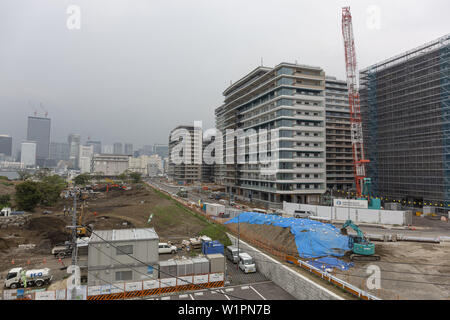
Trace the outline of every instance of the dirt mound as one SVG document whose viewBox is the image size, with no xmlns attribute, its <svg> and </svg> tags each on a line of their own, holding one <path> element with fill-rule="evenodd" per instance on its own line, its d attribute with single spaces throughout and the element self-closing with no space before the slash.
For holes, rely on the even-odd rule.
<svg viewBox="0 0 450 320">
<path fill-rule="evenodd" d="M 69 239 L 70 237 L 67 227 L 67 223 L 63 220 L 59 218 L 55 217 L 35 217 L 30 220 L 26 227 L 27 230 L 37 231 L 42 234 L 43 241 L 48 240 L 50 241 L 51 246 L 61 243 Z M 48 246 L 44 243 L 45 247 Z"/>
<path fill-rule="evenodd" d="M 242 236 L 243 240 L 245 241 L 244 237 L 256 240 L 261 242 L 275 249 L 275 250 L 279 250 L 285 253 L 298 254 L 297 248 L 294 235 L 291 233 L 289 228 L 285 228 L 276 226 L 266 225 L 260 225 L 244 223 L 240 223 L 239 231 Z M 238 232 L 238 225 L 234 223 L 226 225 L 236 233 Z"/>
<path fill-rule="evenodd" d="M 7 240 L 2 238 L 0 238 L 0 251 L 8 251 L 10 247 Z"/>
</svg>

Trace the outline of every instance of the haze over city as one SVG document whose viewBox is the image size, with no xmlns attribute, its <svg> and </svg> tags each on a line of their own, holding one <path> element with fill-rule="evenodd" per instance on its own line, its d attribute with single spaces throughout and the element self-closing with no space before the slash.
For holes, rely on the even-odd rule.
<svg viewBox="0 0 450 320">
<path fill-rule="evenodd" d="M 354 17 L 354 29 L 358 63 L 361 69 L 370 65 L 439 37 L 450 27 L 450 20 L 441 18 L 450 8 L 449 1 L 376 1 L 372 3 L 357 1 L 324 1 L 312 3 L 296 1 L 94 1 L 32 1 L 4 0 L 0 13 L 0 112 L 0 133 L 11 134 L 16 151 L 21 141 L 26 138 L 27 117 L 35 113 L 42 117 L 46 111 L 52 120 L 51 141 L 65 142 L 69 133 L 80 133 L 84 142 L 89 138 L 108 144 L 118 141 L 140 144 L 167 143 L 170 130 L 179 124 L 192 124 L 194 120 L 202 120 L 204 128 L 214 127 L 214 109 L 223 103 L 222 93 L 227 86 L 261 64 L 272 67 L 282 61 L 323 67 L 328 74 L 345 80 L 344 52 L 342 41 L 340 7 L 350 4 Z M 66 11 L 71 3 L 79 6 L 81 13 L 81 29 L 68 30 L 66 23 L 69 15 Z M 380 21 L 371 21 L 373 15 L 379 9 Z"/>
</svg>

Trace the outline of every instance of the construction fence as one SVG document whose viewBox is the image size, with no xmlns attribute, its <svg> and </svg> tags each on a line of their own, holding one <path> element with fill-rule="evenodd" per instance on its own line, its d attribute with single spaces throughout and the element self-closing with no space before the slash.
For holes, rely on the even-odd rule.
<svg viewBox="0 0 450 320">
<path fill-rule="evenodd" d="M 224 273 L 211 273 L 209 274 L 185 276 L 176 278 L 170 278 L 118 283 L 96 286 L 87 286 L 83 285 L 79 286 L 74 289 L 48 290 L 44 289 L 25 289 L 23 288 L 3 291 L 3 300 L 109 300 L 126 299 L 142 297 L 147 297 L 178 292 L 224 287 Z"/>
</svg>

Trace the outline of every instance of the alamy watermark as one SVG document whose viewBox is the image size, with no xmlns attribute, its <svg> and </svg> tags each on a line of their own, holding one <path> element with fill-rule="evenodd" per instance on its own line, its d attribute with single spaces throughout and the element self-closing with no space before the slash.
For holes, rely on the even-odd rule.
<svg viewBox="0 0 450 320">
<path fill-rule="evenodd" d="M 257 132 L 254 128 L 245 130 L 241 129 L 226 129 L 224 133 L 217 129 L 213 128 L 203 131 L 201 121 L 195 121 L 193 128 L 178 128 L 172 131 L 170 137 L 170 143 L 175 145 L 171 148 L 170 158 L 170 162 L 176 165 L 205 164 L 209 165 L 218 164 L 238 164 L 259 165 L 260 174 L 265 175 L 273 175 L 278 171 L 280 154 L 279 149 L 280 129 L 259 129 Z"/>
</svg>

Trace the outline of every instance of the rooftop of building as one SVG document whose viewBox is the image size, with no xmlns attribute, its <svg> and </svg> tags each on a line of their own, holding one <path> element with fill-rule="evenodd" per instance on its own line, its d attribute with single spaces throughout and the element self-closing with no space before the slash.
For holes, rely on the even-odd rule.
<svg viewBox="0 0 450 320">
<path fill-rule="evenodd" d="M 450 46 L 450 33 L 439 38 L 412 49 L 397 55 L 365 68 L 360 71 L 361 73 L 365 73 L 370 70 L 374 70 L 379 71 L 383 69 L 391 67 L 398 64 L 403 63 L 408 60 L 422 55 L 446 46 Z"/>
<path fill-rule="evenodd" d="M 300 67 L 309 69 L 322 70 L 322 68 L 314 66 L 299 64 L 295 63 L 282 62 L 274 67 L 259 66 L 251 71 L 243 77 L 234 83 L 229 86 L 224 90 L 223 95 L 226 96 L 241 86 L 246 83 L 257 79 L 263 76 L 269 72 L 280 68 L 284 66 L 291 67 Z"/>
<path fill-rule="evenodd" d="M 124 229 L 102 230 L 94 230 L 90 238 L 89 243 L 101 243 L 105 241 L 117 242 L 122 241 L 129 241 L 152 240 L 158 240 L 159 238 L 154 228 L 140 228 L 138 229 L 134 228 L 132 229 Z"/>
</svg>

